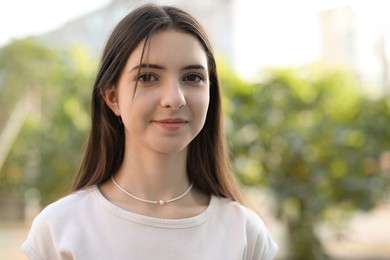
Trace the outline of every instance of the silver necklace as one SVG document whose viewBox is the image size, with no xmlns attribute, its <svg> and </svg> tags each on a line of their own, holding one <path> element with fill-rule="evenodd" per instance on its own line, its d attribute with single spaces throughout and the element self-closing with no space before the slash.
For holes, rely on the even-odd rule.
<svg viewBox="0 0 390 260">
<path fill-rule="evenodd" d="M 143 199 L 136 196 L 130 193 L 123 188 L 114 180 L 113 176 L 111 176 L 111 179 L 115 186 L 127 195 L 134 199 L 135 199 L 142 202 L 153 204 L 165 205 L 165 204 L 176 201 L 182 198 L 189 193 L 193 186 L 193 183 L 191 183 L 191 184 L 187 190 L 184 193 L 177 197 L 169 200 L 159 200 L 155 201 Z"/>
</svg>

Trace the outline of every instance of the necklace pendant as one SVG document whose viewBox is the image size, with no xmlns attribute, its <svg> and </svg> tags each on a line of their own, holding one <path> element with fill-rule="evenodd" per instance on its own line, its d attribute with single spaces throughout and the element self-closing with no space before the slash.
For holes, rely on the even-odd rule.
<svg viewBox="0 0 390 260">
<path fill-rule="evenodd" d="M 136 200 L 147 203 L 153 204 L 164 205 L 178 200 L 182 198 L 187 194 L 188 194 L 193 186 L 193 183 L 191 183 L 191 184 L 187 190 L 181 195 L 177 197 L 166 201 L 164 200 L 153 201 L 140 198 L 128 192 L 123 188 L 114 180 L 113 176 L 111 176 L 111 179 L 115 186 L 119 189 L 124 193 L 130 197 Z"/>
</svg>

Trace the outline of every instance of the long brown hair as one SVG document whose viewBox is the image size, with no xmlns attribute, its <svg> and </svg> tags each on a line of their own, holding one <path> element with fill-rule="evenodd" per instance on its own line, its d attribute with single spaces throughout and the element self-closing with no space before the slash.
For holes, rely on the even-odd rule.
<svg viewBox="0 0 390 260">
<path fill-rule="evenodd" d="M 170 6 L 163 6 L 148 4 L 134 10 L 121 20 L 113 31 L 106 44 L 103 54 L 100 67 L 93 88 L 91 109 L 92 115 L 92 126 L 85 153 L 82 163 L 73 185 L 73 191 L 92 185 L 99 185 L 107 181 L 114 172 L 118 170 L 123 160 L 124 152 L 124 129 L 117 117 L 107 105 L 104 100 L 102 94 L 110 86 L 115 86 L 129 56 L 142 40 L 149 39 L 152 34 L 165 29 L 175 29 L 193 35 L 202 45 L 206 53 L 208 61 L 210 84 L 210 102 L 204 127 L 189 145 L 187 161 L 187 171 L 190 179 L 196 187 L 207 194 L 212 194 L 233 199 L 242 203 L 242 195 L 240 187 L 231 169 L 230 161 L 223 131 L 221 100 L 221 89 L 212 48 L 203 28 L 192 16 L 180 9 Z"/>
</svg>

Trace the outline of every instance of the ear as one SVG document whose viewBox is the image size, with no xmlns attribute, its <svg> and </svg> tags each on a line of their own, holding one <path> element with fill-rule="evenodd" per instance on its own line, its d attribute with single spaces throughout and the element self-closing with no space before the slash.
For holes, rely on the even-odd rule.
<svg viewBox="0 0 390 260">
<path fill-rule="evenodd" d="M 108 105 L 115 115 L 120 116 L 120 112 L 119 108 L 118 97 L 114 85 L 103 88 L 101 91 L 101 94 L 106 104 Z"/>
</svg>

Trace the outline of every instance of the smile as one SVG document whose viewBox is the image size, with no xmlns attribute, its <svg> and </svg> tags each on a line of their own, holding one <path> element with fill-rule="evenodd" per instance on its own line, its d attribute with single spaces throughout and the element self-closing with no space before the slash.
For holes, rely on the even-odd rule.
<svg viewBox="0 0 390 260">
<path fill-rule="evenodd" d="M 176 131 L 180 129 L 186 124 L 188 123 L 188 121 L 180 118 L 176 118 L 172 119 L 168 119 L 156 120 L 152 121 L 153 123 L 157 125 L 164 130 L 169 131 Z"/>
</svg>

